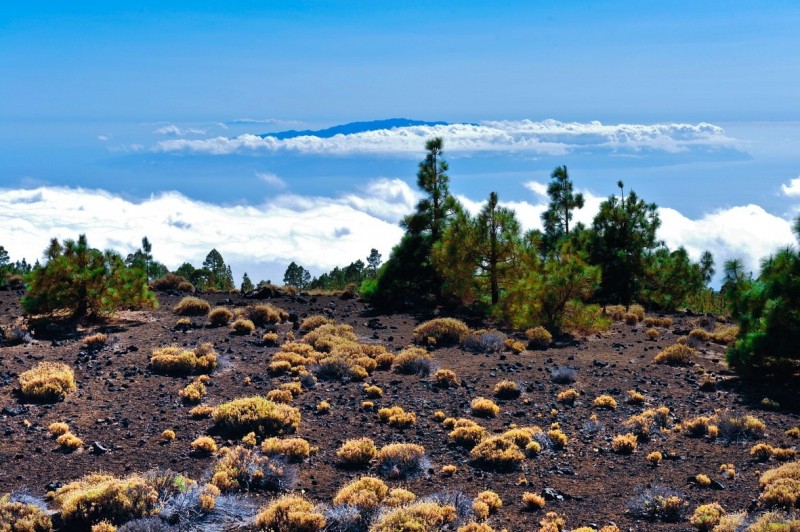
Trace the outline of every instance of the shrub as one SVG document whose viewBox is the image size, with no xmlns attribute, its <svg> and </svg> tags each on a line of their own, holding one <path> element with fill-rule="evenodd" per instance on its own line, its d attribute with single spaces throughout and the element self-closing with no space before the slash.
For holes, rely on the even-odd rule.
<svg viewBox="0 0 800 532">
<path fill-rule="evenodd" d="M 615 410 L 617 406 L 617 402 L 612 396 L 608 395 L 601 395 L 594 399 L 593 404 L 596 408 L 600 408 L 612 410 Z"/>
<path fill-rule="evenodd" d="M 455 523 L 457 519 L 456 508 L 450 504 L 441 504 L 430 501 L 419 501 L 409 505 L 385 511 L 379 514 L 369 532 L 425 531 L 442 530 L 445 526 Z"/>
<path fill-rule="evenodd" d="M 187 350 L 172 346 L 160 348 L 153 351 L 150 360 L 151 367 L 157 372 L 173 375 L 181 375 L 211 372 L 217 366 L 217 355 L 211 343 L 201 343 L 191 350 Z"/>
<path fill-rule="evenodd" d="M 38 364 L 33 368 L 20 374 L 18 379 L 22 396 L 28 400 L 40 402 L 54 402 L 63 400 L 68 394 L 77 390 L 73 370 L 65 364 L 45 361 Z"/>
<path fill-rule="evenodd" d="M 383 390 L 379 386 L 373 385 L 365 385 L 362 390 L 368 397 L 373 398 L 380 398 L 383 394 Z"/>
<path fill-rule="evenodd" d="M 201 419 L 209 417 L 213 414 L 214 409 L 212 407 L 205 405 L 199 405 L 190 409 L 189 413 L 191 417 L 197 419 Z"/>
<path fill-rule="evenodd" d="M 383 502 L 384 506 L 391 507 L 397 507 L 406 505 L 412 503 L 417 497 L 413 492 L 400 488 L 392 488 Z"/>
<path fill-rule="evenodd" d="M 660 333 L 657 329 L 653 328 L 651 328 L 645 331 L 645 333 L 646 337 L 650 340 L 655 340 L 659 338 L 660 337 Z"/>
<path fill-rule="evenodd" d="M 470 453 L 470 458 L 483 468 L 502 470 L 510 470 L 516 468 L 524 459 L 524 455 L 518 446 L 512 440 L 499 436 L 495 436 L 483 440 L 472 449 Z"/>
<path fill-rule="evenodd" d="M 622 321 L 626 312 L 626 309 L 624 305 L 609 305 L 604 308 L 604 311 L 607 316 L 614 321 Z"/>
<path fill-rule="evenodd" d="M 192 449 L 197 452 L 201 453 L 210 454 L 216 452 L 218 448 L 216 442 L 211 438 L 206 436 L 202 436 L 195 439 L 191 444 Z"/>
<path fill-rule="evenodd" d="M 271 458 L 260 454 L 255 450 L 240 446 L 223 449 L 220 457 L 214 465 L 211 472 L 212 479 L 211 483 L 224 492 L 255 490 L 256 491 L 282 491 L 290 489 L 294 484 L 297 472 L 294 466 L 279 458 Z"/>
<path fill-rule="evenodd" d="M 639 488 L 638 492 L 628 503 L 628 512 L 635 517 L 639 517 L 668 522 L 678 522 L 682 520 L 688 505 L 681 494 L 677 491 L 654 484 L 648 488 Z"/>
<path fill-rule="evenodd" d="M 728 415 L 722 415 L 717 422 L 720 436 L 724 441 L 729 442 L 745 439 L 749 439 L 754 440 L 763 437 L 767 426 L 758 418 L 751 415 L 747 415 L 740 417 L 736 417 Z"/>
<path fill-rule="evenodd" d="M 699 530 L 705 532 L 713 530 L 720 522 L 721 519 L 725 512 L 724 508 L 719 504 L 715 502 L 698 506 L 690 519 L 690 524 Z"/>
<path fill-rule="evenodd" d="M 205 383 L 208 382 L 208 377 L 204 375 L 186 386 L 179 392 L 179 396 L 186 402 L 191 403 L 198 403 L 205 397 L 206 391 Z"/>
<path fill-rule="evenodd" d="M 376 510 L 381 503 L 386 497 L 389 490 L 387 485 L 381 480 L 377 478 L 368 476 L 364 476 L 351 482 L 340 488 L 333 500 L 334 505 L 348 504 L 356 507 L 362 512 L 370 512 Z"/>
<path fill-rule="evenodd" d="M 526 337 L 528 341 L 528 349 L 545 349 L 552 343 L 552 334 L 543 327 L 537 325 L 537 327 L 529 329 L 525 332 Z"/>
<path fill-rule="evenodd" d="M 637 315 L 633 313 L 628 312 L 623 315 L 623 321 L 628 325 L 629 325 L 633 326 L 638 324 L 639 320 L 638 316 Z"/>
<path fill-rule="evenodd" d="M 557 396 L 557 401 L 565 404 L 572 405 L 575 401 L 579 395 L 576 389 L 571 388 L 561 392 Z"/>
<path fill-rule="evenodd" d="M 280 439 L 273 437 L 267 439 L 262 442 L 261 449 L 264 454 L 268 456 L 272 456 L 279 455 L 284 457 L 291 462 L 298 462 L 308 458 L 310 456 L 312 449 L 308 441 L 302 438 L 292 438 Z"/>
<path fill-rule="evenodd" d="M 556 449 L 561 449 L 565 447 L 568 443 L 568 439 L 566 435 L 559 429 L 552 429 L 547 432 L 547 436 L 550 441 L 551 445 Z"/>
<path fill-rule="evenodd" d="M 276 345 L 278 342 L 279 337 L 277 333 L 275 332 L 266 332 L 262 337 L 262 341 L 267 345 Z"/>
<path fill-rule="evenodd" d="M 254 396 L 234 400 L 220 405 L 214 409 L 212 417 L 216 425 L 225 431 L 237 434 L 244 434 L 252 431 L 260 435 L 273 435 L 294 432 L 299 424 L 301 417 L 298 409 L 287 405 L 272 402 L 261 396 Z"/>
<path fill-rule="evenodd" d="M 463 338 L 469 333 L 469 329 L 466 324 L 459 320 L 452 318 L 437 318 L 425 322 L 416 327 L 413 332 L 413 338 L 415 343 L 423 345 L 430 345 L 439 346 L 460 344 Z"/>
<path fill-rule="evenodd" d="M 252 334 L 255 330 L 255 324 L 250 320 L 241 318 L 236 320 L 232 323 L 231 328 L 234 333 L 241 335 L 248 335 Z"/>
<path fill-rule="evenodd" d="M 493 391 L 495 396 L 501 399 L 512 399 L 516 398 L 520 396 L 521 392 L 516 382 L 507 380 L 505 380 L 497 383 L 495 386 Z"/>
<path fill-rule="evenodd" d="M 377 455 L 377 461 L 379 469 L 390 478 L 403 478 L 414 475 L 422 471 L 427 467 L 428 461 L 426 456 L 424 447 L 420 445 L 407 443 L 393 443 L 385 446 L 381 448 Z"/>
<path fill-rule="evenodd" d="M 330 410 L 331 406 L 329 402 L 323 400 L 318 403 L 317 408 L 317 413 L 320 414 L 327 414 Z"/>
<path fill-rule="evenodd" d="M 289 392 L 294 397 L 299 396 L 302 392 L 302 384 L 297 381 L 291 381 L 293 382 L 282 383 L 279 387 L 280 390 L 284 390 Z"/>
<path fill-rule="evenodd" d="M 290 404 L 293 402 L 294 396 L 290 391 L 281 389 L 275 389 L 270 391 L 266 394 L 266 398 L 270 401 L 277 402 L 275 403 Z"/>
<path fill-rule="evenodd" d="M 180 275 L 172 273 L 168 273 L 163 276 L 156 279 L 150 282 L 150 288 L 156 291 L 165 291 L 170 290 L 192 292 L 194 291 L 194 287 L 187 279 Z"/>
<path fill-rule="evenodd" d="M 287 320 L 289 316 L 288 312 L 278 307 L 268 304 L 261 304 L 263 305 L 248 306 L 243 309 L 236 309 L 241 311 L 242 317 L 245 317 L 251 321 L 257 326 L 262 327 L 269 324 L 275 324 L 283 322 Z"/>
<path fill-rule="evenodd" d="M 671 365 L 680 365 L 684 366 L 690 364 L 697 354 L 696 350 L 684 344 L 674 344 L 661 351 L 654 359 L 656 363 L 661 363 Z"/>
<path fill-rule="evenodd" d="M 173 313 L 183 316 L 204 316 L 208 314 L 211 309 L 209 302 L 203 299 L 192 296 L 185 296 L 173 309 Z"/>
<path fill-rule="evenodd" d="M 657 451 L 652 451 L 654 452 L 649 453 L 646 458 L 651 464 L 656 465 L 656 466 L 660 464 L 663 459 L 663 456 L 661 452 Z"/>
<path fill-rule="evenodd" d="M 477 495 L 475 500 L 481 501 L 487 505 L 490 514 L 495 512 L 499 510 L 503 505 L 502 500 L 498 494 L 490 490 L 486 490 L 481 492 Z"/>
<path fill-rule="evenodd" d="M 495 417 L 499 414 L 500 408 L 492 400 L 481 397 L 478 397 L 471 402 L 471 406 L 472 414 L 479 417 Z"/>
<path fill-rule="evenodd" d="M 396 406 L 389 408 L 381 408 L 378 412 L 379 419 L 383 422 L 397 428 L 405 428 L 416 424 L 416 415 L 411 412 L 405 412 L 400 406 Z"/>
<path fill-rule="evenodd" d="M 90 349 L 100 349 L 106 343 L 107 339 L 107 335 L 103 333 L 98 333 L 88 336 L 83 339 L 83 343 Z"/>
<path fill-rule="evenodd" d="M 638 321 L 643 321 L 645 318 L 645 310 L 643 306 L 639 304 L 631 304 L 628 309 L 628 313 L 635 315 Z"/>
<path fill-rule="evenodd" d="M 558 366 L 559 367 L 554 368 L 550 373 L 552 381 L 559 384 L 569 384 L 575 382 L 576 378 L 576 372 L 575 368 Z"/>
<path fill-rule="evenodd" d="M 227 325 L 233 317 L 233 312 L 228 309 L 224 307 L 214 307 L 208 314 L 209 322 L 211 326 L 217 327 Z"/>
<path fill-rule="evenodd" d="M 646 326 L 651 327 L 657 327 L 666 328 L 671 327 L 673 323 L 673 319 L 669 317 L 645 317 L 643 321 Z"/>
<path fill-rule="evenodd" d="M 703 487 L 707 487 L 711 485 L 712 481 L 711 480 L 707 475 L 703 474 L 698 474 L 694 477 L 694 481 L 699 485 Z"/>
<path fill-rule="evenodd" d="M 267 368 L 268 372 L 273 375 L 281 375 L 288 372 L 292 369 L 292 365 L 290 362 L 283 360 L 277 360 L 272 362 L 271 362 Z"/>
<path fill-rule="evenodd" d="M 495 530 L 490 526 L 484 523 L 477 523 L 474 521 L 470 521 L 457 529 L 457 532 L 495 532 Z"/>
<path fill-rule="evenodd" d="M 708 434 L 709 424 L 711 422 L 711 418 L 704 416 L 698 416 L 698 417 L 685 421 L 682 424 L 683 429 L 689 436 L 696 437 L 702 437 Z"/>
<path fill-rule="evenodd" d="M 759 479 L 759 484 L 763 491 L 759 498 L 759 503 L 764 506 L 769 507 L 780 507 L 786 509 L 793 509 L 800 501 L 800 462 L 791 462 L 774 469 L 766 471 Z"/>
<path fill-rule="evenodd" d="M 383 353 L 378 355 L 375 359 L 376 364 L 378 369 L 385 370 L 391 368 L 394 362 L 395 357 L 390 353 Z"/>
<path fill-rule="evenodd" d="M 175 440 L 176 436 L 176 435 L 174 431 L 170 429 L 165 429 L 161 434 L 161 440 L 165 442 L 169 442 Z"/>
<path fill-rule="evenodd" d="M 300 325 L 300 329 L 304 331 L 310 331 L 315 329 L 323 325 L 334 324 L 334 321 L 327 317 L 323 315 L 312 315 L 303 320 L 303 321 Z"/>
<path fill-rule="evenodd" d="M 612 450 L 616 453 L 626 455 L 631 454 L 637 449 L 638 441 L 635 434 L 630 433 L 615 436 L 612 441 Z"/>
<path fill-rule="evenodd" d="M 255 526 L 262 530 L 272 530 L 300 532 L 316 532 L 325 529 L 326 519 L 315 507 L 313 503 L 302 497 L 294 495 L 284 495 L 261 509 L 254 522 Z"/>
<path fill-rule="evenodd" d="M 0 497 L 0 529 L 4 532 L 50 532 L 52 529 L 52 522 L 51 518 L 43 508 L 35 504 L 31 504 L 17 500 L 8 493 Z"/>
<path fill-rule="evenodd" d="M 43 265 L 38 265 L 24 277 L 28 290 L 20 301 L 24 311 L 29 314 L 44 314 L 67 310 L 74 318 L 90 314 L 98 316 L 109 315 L 121 308 L 132 308 L 157 307 L 157 300 L 148 287 L 146 271 L 138 266 L 127 266 L 120 255 L 112 251 L 103 251 L 89 247 L 85 234 L 80 236 L 77 241 L 67 240 L 63 246 L 54 238 L 47 252 L 47 262 Z"/>
<path fill-rule="evenodd" d="M 484 428 L 473 421 L 468 419 L 460 419 L 455 422 L 449 435 L 452 440 L 461 445 L 470 448 L 475 446 L 486 437 L 488 433 Z"/>
<path fill-rule="evenodd" d="M 71 432 L 68 431 L 57 437 L 56 442 L 61 448 L 70 451 L 80 448 L 83 444 L 82 440 Z"/>
<path fill-rule="evenodd" d="M 69 432 L 69 427 L 67 423 L 61 422 L 54 422 L 49 425 L 48 430 L 52 436 L 56 437 Z"/>
<path fill-rule="evenodd" d="M 346 440 L 340 447 L 337 452 L 337 457 L 342 464 L 348 467 L 363 467 L 368 466 L 370 462 L 377 454 L 377 449 L 372 439 L 364 437 L 361 438 Z"/>
<path fill-rule="evenodd" d="M 522 500 L 524 505 L 527 510 L 537 510 L 541 509 L 546 505 L 544 497 L 534 493 L 528 492 L 524 492 L 522 496 Z"/>
<path fill-rule="evenodd" d="M 403 350 L 395 356 L 392 367 L 395 372 L 406 374 L 420 374 L 425 377 L 431 372 L 433 364 L 433 360 L 430 354 L 426 350 L 419 348 L 411 347 Z"/>
<path fill-rule="evenodd" d="M 506 336 L 502 333 L 495 331 L 486 332 L 482 331 L 469 334 L 463 339 L 462 345 L 466 350 L 477 353 L 492 353 L 502 351 L 505 346 Z"/>
<path fill-rule="evenodd" d="M 452 464 L 447 464 L 441 467 L 440 473 L 444 476 L 453 476 L 456 472 L 458 467 Z"/>
<path fill-rule="evenodd" d="M 136 475 L 120 478 L 98 473 L 85 476 L 58 489 L 51 496 L 60 511 L 63 522 L 68 526 L 84 529 L 103 520 L 118 524 L 155 513 L 158 500 L 158 492 L 143 477 Z"/>
<path fill-rule="evenodd" d="M 639 392 L 635 390 L 627 390 L 627 402 L 631 404 L 643 404 L 645 400 L 645 396 Z"/>
<path fill-rule="evenodd" d="M 517 341 L 510 339 L 506 339 L 504 343 L 505 347 L 516 354 L 521 354 L 525 350 L 526 346 L 523 342 Z"/>
<path fill-rule="evenodd" d="M 460 385 L 460 380 L 456 374 L 456 373 L 451 370 L 447 369 L 438 369 L 433 375 L 433 380 L 435 385 L 443 388 L 456 387 Z"/>
</svg>

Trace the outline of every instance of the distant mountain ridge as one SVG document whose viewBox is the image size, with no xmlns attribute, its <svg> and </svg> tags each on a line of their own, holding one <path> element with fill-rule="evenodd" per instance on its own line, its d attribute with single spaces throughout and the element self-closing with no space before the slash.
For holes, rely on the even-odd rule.
<svg viewBox="0 0 800 532">
<path fill-rule="evenodd" d="M 281 140 L 289 139 L 304 136 L 314 136 L 320 138 L 329 138 L 339 134 L 345 135 L 377 130 L 416 126 L 427 126 L 448 125 L 448 122 L 438 121 L 433 122 L 414 120 L 403 118 L 392 118 L 380 120 L 355 122 L 334 126 L 326 129 L 318 130 L 304 130 L 300 131 L 294 130 L 257 135 L 262 138 L 271 137 Z"/>
</svg>

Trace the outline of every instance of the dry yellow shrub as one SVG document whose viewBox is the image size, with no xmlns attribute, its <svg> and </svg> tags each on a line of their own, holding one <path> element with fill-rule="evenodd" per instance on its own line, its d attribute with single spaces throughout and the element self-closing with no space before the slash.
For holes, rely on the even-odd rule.
<svg viewBox="0 0 800 532">
<path fill-rule="evenodd" d="M 362 467 L 368 465 L 377 453 L 377 449 L 372 439 L 364 437 L 362 438 L 348 440 L 343 443 L 337 452 L 337 457 L 344 465 L 352 467 Z"/>
<path fill-rule="evenodd" d="M 63 400 L 68 394 L 76 390 L 76 386 L 73 369 L 63 363 L 51 362 L 41 362 L 33 368 L 20 374 L 18 378 L 21 393 L 25 399 L 34 401 L 51 402 Z"/>
</svg>

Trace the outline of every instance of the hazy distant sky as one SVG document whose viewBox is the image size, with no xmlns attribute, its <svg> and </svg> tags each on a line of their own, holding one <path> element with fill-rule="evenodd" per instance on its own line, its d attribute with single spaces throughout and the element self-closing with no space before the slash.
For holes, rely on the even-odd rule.
<svg viewBox="0 0 800 532">
<path fill-rule="evenodd" d="M 36 259 L 50 236 L 68 237 L 84 230 L 96 246 L 131 247 L 147 233 L 157 257 L 174 267 L 185 259 L 198 263 L 212 246 L 221 250 L 239 276 L 247 268 L 253 278 L 277 278 L 291 259 L 307 265 L 315 272 L 368 255 L 370 246 L 387 253 L 400 234 L 395 222 L 415 203 L 414 174 L 427 135 L 445 135 L 453 191 L 474 208 L 493 189 L 515 206 L 528 227 L 534 227 L 544 199 L 540 193 L 554 165 L 567 164 L 577 186 L 599 201 L 613 191 L 617 178 L 664 208 L 662 238 L 695 254 L 710 248 L 719 259 L 742 255 L 752 267 L 773 247 L 793 241 L 788 226 L 800 203 L 800 5 L 793 1 L 401 2 L 162 2 L 38 2 L 6 0 L 0 9 L 0 239 L 14 258 Z M 446 122 L 448 126 L 371 132 L 328 139 L 269 141 L 252 135 L 397 117 Z M 241 235 L 251 225 L 259 234 Z"/>
</svg>

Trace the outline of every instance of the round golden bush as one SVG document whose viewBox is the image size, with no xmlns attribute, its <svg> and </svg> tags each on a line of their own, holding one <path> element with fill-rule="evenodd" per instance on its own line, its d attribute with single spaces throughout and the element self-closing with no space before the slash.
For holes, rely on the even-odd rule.
<svg viewBox="0 0 800 532">
<path fill-rule="evenodd" d="M 261 530 L 303 532 L 317 532 L 323 530 L 327 524 L 324 516 L 316 510 L 313 503 L 302 497 L 295 495 L 284 495 L 261 509 L 253 524 Z"/>
<path fill-rule="evenodd" d="M 260 395 L 238 399 L 222 404 L 214 409 L 212 417 L 216 425 L 225 431 L 236 434 L 245 434 L 252 431 L 260 435 L 276 435 L 294 432 L 299 424 L 301 418 L 300 411 L 296 408 L 286 405 L 270 401 Z"/>
<path fill-rule="evenodd" d="M 463 322 L 457 319 L 451 318 L 438 318 L 424 322 L 416 327 L 413 332 L 413 338 L 415 343 L 423 345 L 441 346 L 459 344 L 462 340 L 469 332 L 468 326 Z"/>
<path fill-rule="evenodd" d="M 350 467 L 363 467 L 369 465 L 370 461 L 377 455 L 377 449 L 372 439 L 363 436 L 362 438 L 352 439 L 346 441 L 342 444 L 337 452 L 337 456 L 341 463 Z"/>
<path fill-rule="evenodd" d="M 173 309 L 173 313 L 184 316 L 204 316 L 208 314 L 211 309 L 209 302 L 200 298 L 192 296 L 185 296 Z"/>
<path fill-rule="evenodd" d="M 209 323 L 213 326 L 220 326 L 228 324 L 233 317 L 233 312 L 228 309 L 224 307 L 215 307 L 210 311 L 208 315 Z"/>
<path fill-rule="evenodd" d="M 20 374 L 18 378 L 21 394 L 25 399 L 42 402 L 54 402 L 63 400 L 68 394 L 76 390 L 76 385 L 72 368 L 65 364 L 56 362 L 41 362 L 33 368 Z"/>
<path fill-rule="evenodd" d="M 252 320 L 245 319 L 240 318 L 236 320 L 232 323 L 231 328 L 234 333 L 241 335 L 248 335 L 254 332 L 256 327 Z"/>
<path fill-rule="evenodd" d="M 654 359 L 656 363 L 685 366 L 690 364 L 697 355 L 697 351 L 693 348 L 684 344 L 674 344 L 661 351 Z"/>
<path fill-rule="evenodd" d="M 531 349 L 543 349 L 548 347 L 552 341 L 552 334 L 543 327 L 541 326 L 537 326 L 526 331 L 525 334 L 528 341 L 528 347 Z"/>
<path fill-rule="evenodd" d="M 486 468 L 504 470 L 512 469 L 516 467 L 524 460 L 525 456 L 518 446 L 512 441 L 501 436 L 495 436 L 485 439 L 475 446 L 470 453 L 471 460 Z"/>
</svg>

